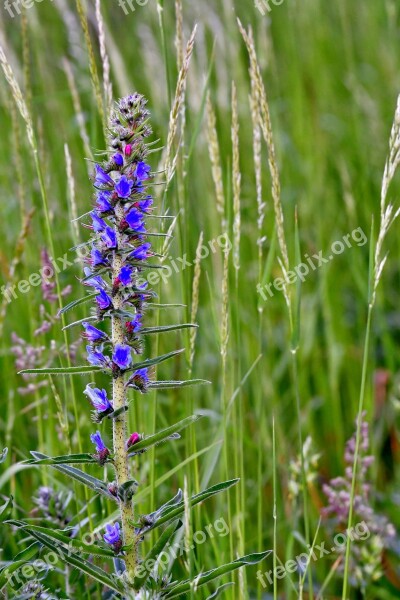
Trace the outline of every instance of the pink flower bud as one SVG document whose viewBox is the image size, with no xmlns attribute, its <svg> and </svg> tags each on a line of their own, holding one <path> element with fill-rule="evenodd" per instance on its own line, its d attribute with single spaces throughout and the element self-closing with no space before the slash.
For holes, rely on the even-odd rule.
<svg viewBox="0 0 400 600">
<path fill-rule="evenodd" d="M 127 144 L 125 147 L 124 152 L 126 156 L 130 156 L 132 150 L 132 146 L 131 144 Z"/>
<path fill-rule="evenodd" d="M 136 432 L 132 433 L 127 441 L 127 448 L 129 448 L 141 440 L 141 436 Z"/>
</svg>

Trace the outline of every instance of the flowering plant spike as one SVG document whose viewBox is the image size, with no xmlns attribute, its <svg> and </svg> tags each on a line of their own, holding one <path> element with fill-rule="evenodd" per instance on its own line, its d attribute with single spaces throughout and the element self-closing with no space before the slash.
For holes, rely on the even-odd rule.
<svg viewBox="0 0 400 600">
<path fill-rule="evenodd" d="M 33 459 L 24 462 L 31 464 L 48 464 L 119 505 L 119 519 L 106 524 L 100 555 L 118 557 L 114 564 L 123 565 L 123 570 L 117 571 L 117 577 L 111 578 L 108 572 L 82 559 L 72 565 L 118 593 L 118 598 L 164 598 L 174 597 L 190 590 L 191 582 L 172 582 L 162 574 L 153 571 L 154 562 L 182 523 L 179 519 L 186 509 L 236 485 L 237 479 L 215 485 L 193 496 L 184 502 L 181 490 L 170 500 L 148 515 L 135 515 L 133 499 L 139 483 L 131 479 L 129 460 L 163 441 L 179 438 L 179 431 L 197 421 L 198 415 L 188 417 L 173 426 L 147 436 L 127 430 L 128 389 L 143 394 L 152 388 L 163 389 L 208 382 L 201 380 L 177 381 L 154 381 L 149 368 L 178 354 L 180 350 L 163 355 L 144 359 L 139 356 L 143 353 L 142 335 L 161 332 L 164 328 L 143 328 L 144 309 L 149 302 L 156 307 L 155 296 L 143 275 L 149 269 L 158 267 L 149 260 L 156 256 L 148 239 L 147 219 L 153 210 L 153 198 L 147 191 L 152 179 L 151 167 L 147 164 L 148 146 L 146 139 L 151 133 L 145 99 L 141 94 L 133 94 L 121 99 L 115 107 L 109 121 L 109 149 L 106 160 L 94 167 L 95 202 L 93 210 L 88 213 L 91 222 L 85 225 L 91 232 L 90 249 L 82 280 L 83 286 L 91 288 L 94 306 L 90 315 L 74 324 L 82 327 L 82 337 L 86 340 L 87 360 L 90 366 L 47 369 L 27 369 L 20 372 L 33 374 L 58 373 L 79 374 L 105 372 L 112 380 L 112 394 L 89 383 L 83 391 L 93 409 L 92 420 L 97 424 L 89 438 L 94 446 L 92 453 L 61 456 L 53 458 L 32 451 Z M 269 553 L 259 553 L 243 557 L 210 572 L 196 575 L 196 586 L 207 585 L 222 574 L 261 560 Z M 153 561 L 151 569 L 142 564 L 140 547 L 146 533 L 163 525 L 167 525 L 154 547 L 147 555 Z M 75 467 L 65 466 L 74 463 L 88 463 L 113 468 L 115 480 L 103 482 Z M 8 521 L 41 543 L 52 542 L 51 531 L 39 533 L 23 521 Z M 109 437 L 102 433 L 103 422 L 112 423 L 112 449 L 103 441 Z M 189 323 L 167 326 L 168 331 L 197 325 Z M 64 313 L 77 305 L 75 300 L 62 309 Z M 88 552 L 82 544 L 82 553 Z"/>
</svg>

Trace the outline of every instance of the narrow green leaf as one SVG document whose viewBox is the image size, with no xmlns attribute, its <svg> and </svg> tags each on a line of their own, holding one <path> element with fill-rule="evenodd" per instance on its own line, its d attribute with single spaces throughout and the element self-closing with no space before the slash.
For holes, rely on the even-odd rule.
<svg viewBox="0 0 400 600">
<path fill-rule="evenodd" d="M 90 454 L 86 453 L 77 454 L 63 455 L 54 457 L 50 457 L 43 459 L 30 459 L 26 461 L 23 461 L 23 464 L 47 465 L 62 464 L 86 464 L 84 463 L 98 464 L 98 460 Z"/>
<path fill-rule="evenodd" d="M 147 516 L 149 524 L 151 525 L 143 527 L 146 532 L 154 529 L 178 517 L 184 512 L 185 508 L 184 499 L 178 505 L 163 507 Z M 238 483 L 239 479 L 235 479 L 223 482 L 222 482 L 211 487 L 190 498 L 189 501 L 189 506 L 193 507 L 200 503 L 221 492 L 225 491 Z"/>
<path fill-rule="evenodd" d="M 9 580 L 11 575 L 16 571 L 23 565 L 29 561 L 23 560 L 18 561 L 14 561 L 3 568 L 0 572 L 0 591 L 6 586 Z"/>
<path fill-rule="evenodd" d="M 271 550 L 259 553 L 254 553 L 240 558 L 204 573 L 200 574 L 191 581 L 187 580 L 179 583 L 172 583 L 166 586 L 163 595 L 168 600 L 179 596 L 190 591 L 192 589 L 197 589 L 220 577 L 233 571 L 241 567 L 256 564 L 265 559 L 271 552 Z"/>
<path fill-rule="evenodd" d="M 144 571 L 142 575 L 135 576 L 134 585 L 134 589 L 142 589 L 150 574 L 152 569 L 147 569 L 145 565 L 153 564 L 177 530 L 182 526 L 182 522 L 178 521 L 171 524 L 165 529 L 151 550 L 150 550 L 137 570 L 141 572 Z"/>
<path fill-rule="evenodd" d="M 116 498 L 109 492 L 107 487 L 104 482 L 74 467 L 63 465 L 50 463 L 49 466 L 87 486 L 93 490 L 105 496 L 109 499 L 116 501 Z M 32 450 L 31 454 L 37 459 L 47 459 L 52 458 L 40 453 Z"/>
<path fill-rule="evenodd" d="M 177 324 L 175 325 L 171 325 L 155 327 L 143 328 L 140 332 L 140 334 L 146 335 L 144 334 L 160 333 L 172 331 L 189 328 L 196 328 L 199 326 L 196 324 Z"/>
<path fill-rule="evenodd" d="M 166 389 L 186 387 L 196 385 L 201 385 L 210 384 L 211 382 L 207 380 L 199 379 L 188 380 L 180 381 L 176 380 L 156 381 L 150 383 L 148 388 L 157 389 Z"/>
<path fill-rule="evenodd" d="M 171 436 L 179 432 L 193 423 L 200 419 L 203 415 L 192 415 L 167 428 L 145 438 L 141 440 L 132 446 L 132 450 L 129 454 L 129 456 L 133 456 L 138 453 L 146 450 L 153 445 L 158 444 L 162 442 L 171 438 Z"/>
<path fill-rule="evenodd" d="M 73 301 L 68 304 L 61 309 L 59 310 L 58 314 L 64 314 L 73 308 L 89 301 L 90 300 L 94 299 L 98 294 L 98 292 L 96 291 L 76 300 Z"/>
<path fill-rule="evenodd" d="M 47 368 L 31 369 L 27 369 L 19 371 L 18 374 L 24 374 L 47 375 L 47 374 L 54 375 L 60 375 L 64 374 L 69 375 L 82 375 L 89 374 L 95 372 L 99 372 L 103 370 L 101 367 L 93 366 L 78 366 L 74 367 Z"/>
<path fill-rule="evenodd" d="M 38 550 L 39 552 L 40 544 L 36 541 L 25 548 L 19 553 L 14 557 L 13 562 L 15 561 L 24 560 L 30 560 L 37 554 Z"/>
<path fill-rule="evenodd" d="M 8 516 L 9 511 L 12 509 L 13 503 L 13 496 L 10 496 L 3 506 L 0 509 L 0 522 L 3 522 Z"/>
<path fill-rule="evenodd" d="M 142 368 L 148 367 L 153 365 L 158 364 L 175 356 L 184 352 L 184 349 L 180 349 L 157 357 L 148 359 L 139 363 L 134 363 L 132 368 L 131 370 L 135 371 Z"/>
<path fill-rule="evenodd" d="M 96 315 L 92 315 L 76 321 L 72 323 L 66 325 L 61 329 L 64 330 L 71 328 L 75 326 L 80 325 L 84 322 L 91 321 L 97 321 L 99 320 L 97 316 Z"/>
<path fill-rule="evenodd" d="M 234 585 L 234 582 L 229 582 L 227 583 L 222 585 L 217 588 L 214 593 L 209 596 L 206 600 L 216 600 L 214 599 L 220 596 L 220 595 L 225 589 Z"/>
<path fill-rule="evenodd" d="M 145 305 L 147 310 L 148 309 L 157 309 L 176 308 L 186 308 L 187 305 L 181 304 L 167 304 L 153 303 L 147 302 Z"/>
<path fill-rule="evenodd" d="M 65 549 L 62 545 L 54 543 L 52 538 L 45 534 L 32 530 L 29 534 L 47 547 L 56 552 L 60 555 L 60 560 L 61 560 L 77 568 L 82 572 L 110 588 L 118 592 L 122 592 L 122 584 L 121 586 L 103 570 L 89 562 L 85 560 L 81 557 L 77 557 L 72 554 L 70 548 L 69 550 Z"/>
</svg>

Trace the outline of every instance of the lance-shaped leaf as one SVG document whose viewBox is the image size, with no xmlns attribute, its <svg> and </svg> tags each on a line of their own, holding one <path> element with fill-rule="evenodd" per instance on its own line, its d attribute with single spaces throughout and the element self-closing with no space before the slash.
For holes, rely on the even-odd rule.
<svg viewBox="0 0 400 600">
<path fill-rule="evenodd" d="M 45 527 L 28 524 L 21 521 L 9 520 L 7 523 L 22 529 L 31 535 L 37 533 L 45 535 L 54 540 L 55 543 L 59 542 L 67 551 L 69 547 L 77 550 L 76 554 L 80 553 L 108 557 L 113 558 L 115 555 L 111 549 L 95 544 L 87 544 L 78 539 L 72 538 L 65 534 L 65 532 Z M 69 530 L 74 531 L 74 527 Z"/>
<path fill-rule="evenodd" d="M 73 327 L 79 325 L 83 324 L 83 322 L 94 321 L 99 321 L 99 319 L 97 315 L 91 315 L 76 321 L 72 323 L 66 325 L 61 329 L 64 330 L 65 330 Z"/>
<path fill-rule="evenodd" d="M 14 557 L 13 562 L 15 561 L 24 560 L 31 560 L 38 552 L 40 548 L 40 546 L 39 542 L 35 541 L 24 549 Z"/>
<path fill-rule="evenodd" d="M 145 307 L 146 305 L 146 309 L 159 309 L 178 308 L 186 308 L 187 305 L 181 304 L 170 304 L 154 303 L 146 302 Z"/>
<path fill-rule="evenodd" d="M 148 515 L 143 516 L 140 520 L 142 524 L 142 531 L 145 532 L 152 530 L 170 521 L 179 517 L 185 510 L 185 504 L 183 498 L 179 503 L 171 506 L 169 503 L 163 506 L 159 509 Z M 188 506 L 193 507 L 200 503 L 221 492 L 225 491 L 238 483 L 239 479 L 231 480 L 219 483 L 193 496 L 189 499 Z"/>
<path fill-rule="evenodd" d="M 87 366 L 82 366 L 51 368 L 50 367 L 34 369 L 27 369 L 19 371 L 18 374 L 52 375 L 84 375 L 96 372 L 99 372 L 105 370 L 101 367 L 95 366 Z"/>
<path fill-rule="evenodd" d="M 63 465 L 50 463 L 49 466 L 87 486 L 93 490 L 105 496 L 109 499 L 116 501 L 116 498 L 109 492 L 106 484 L 102 481 L 74 467 Z M 31 453 L 35 459 L 47 459 L 52 458 L 33 450 Z"/>
<path fill-rule="evenodd" d="M 154 327 L 150 327 L 141 329 L 140 334 L 143 335 L 157 333 L 162 333 L 172 331 L 189 328 L 196 328 L 199 326 L 196 324 L 191 324 L 188 323 L 184 324 L 179 324 L 163 326 Z"/>
<path fill-rule="evenodd" d="M 158 364 L 175 356 L 184 352 L 184 348 L 179 350 L 173 351 L 169 353 L 152 358 L 146 360 L 138 363 L 134 363 L 130 370 L 135 371 L 139 369 L 149 367 Z"/>
<path fill-rule="evenodd" d="M 79 454 L 64 455 L 39 459 L 34 458 L 25 461 L 21 464 L 47 465 L 62 464 L 83 464 L 87 463 L 92 464 L 98 464 L 98 460 L 90 454 L 86 453 Z"/>
<path fill-rule="evenodd" d="M 140 566 L 137 567 L 137 576 L 135 577 L 133 585 L 134 589 L 141 589 L 144 585 L 148 578 L 155 562 L 176 531 L 182 526 L 182 521 L 178 521 L 178 522 L 170 524 L 161 535 L 153 547 L 146 556 Z M 148 566 L 151 565 L 151 568 Z"/>
<path fill-rule="evenodd" d="M 32 529 L 29 534 L 45 546 L 58 553 L 62 561 L 75 567 L 87 575 L 98 581 L 104 585 L 118 592 L 122 592 L 122 586 L 118 581 L 103 570 L 87 561 L 81 557 L 74 556 L 70 549 L 66 549 L 60 544 L 55 542 L 49 535 L 41 533 Z"/>
<path fill-rule="evenodd" d="M 152 446 L 163 442 L 169 439 L 176 439 L 179 432 L 198 420 L 204 415 L 194 415 L 187 417 L 179 422 L 141 440 L 133 445 L 132 449 L 129 453 L 129 457 L 144 451 Z"/>
<path fill-rule="evenodd" d="M 236 560 L 196 576 L 193 580 L 188 580 L 178 583 L 174 582 L 166 586 L 166 587 L 163 591 L 163 596 L 166 600 L 168 599 L 175 598 L 191 591 L 191 589 L 196 590 L 206 584 L 243 566 L 254 565 L 265 559 L 272 551 L 270 549 L 269 551 L 247 555 Z"/>
<path fill-rule="evenodd" d="M 214 599 L 220 596 L 220 595 L 225 589 L 234 585 L 234 582 L 229 582 L 227 583 L 222 585 L 217 588 L 214 593 L 213 593 L 205 600 L 216 600 Z"/>
<path fill-rule="evenodd" d="M 98 292 L 96 291 L 76 300 L 72 301 L 61 309 L 60 309 L 58 313 L 59 315 L 64 314 L 75 307 L 87 302 L 90 300 L 94 299 L 98 294 Z"/>
<path fill-rule="evenodd" d="M 191 380 L 182 380 L 184 381 L 175 380 L 153 381 L 148 384 L 148 389 L 168 389 L 186 387 L 196 385 L 201 385 L 210 384 L 211 382 L 207 380 L 199 379 L 193 379 Z"/>
</svg>

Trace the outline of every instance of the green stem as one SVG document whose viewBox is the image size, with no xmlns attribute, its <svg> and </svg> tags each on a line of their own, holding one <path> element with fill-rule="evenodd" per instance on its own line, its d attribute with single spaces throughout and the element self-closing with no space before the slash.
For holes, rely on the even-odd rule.
<svg viewBox="0 0 400 600">
<path fill-rule="evenodd" d="M 361 382 L 358 409 L 358 415 L 356 433 L 356 440 L 352 478 L 349 511 L 347 528 L 348 532 L 352 526 L 354 510 L 354 500 L 357 477 L 357 472 L 358 460 L 361 438 L 361 432 L 362 414 L 364 405 L 367 370 L 367 366 L 369 353 L 371 326 L 371 322 L 373 306 L 373 302 L 370 302 L 368 308 L 367 322 L 366 329 L 364 347 Z M 346 600 L 347 595 L 350 557 L 351 536 L 347 536 L 346 547 L 344 571 L 344 576 L 342 600 Z"/>
</svg>

